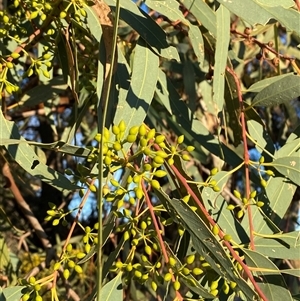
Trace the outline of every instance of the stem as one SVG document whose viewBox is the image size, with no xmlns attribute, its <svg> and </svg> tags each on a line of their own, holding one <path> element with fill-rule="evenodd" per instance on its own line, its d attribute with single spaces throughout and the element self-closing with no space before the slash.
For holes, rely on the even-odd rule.
<svg viewBox="0 0 300 301">
<path fill-rule="evenodd" d="M 228 67 L 226 67 L 226 69 L 233 77 L 236 85 L 240 107 L 240 118 L 242 127 L 243 139 L 244 154 L 245 174 L 245 179 L 246 197 L 249 198 L 250 196 L 250 179 L 249 172 L 250 174 L 249 167 L 249 156 L 247 140 L 246 120 L 245 117 L 244 108 L 241 89 L 239 80 L 237 76 L 233 70 Z M 250 248 L 255 251 L 254 238 L 254 234 L 253 236 L 254 229 L 252 217 L 252 211 L 251 206 L 248 206 L 247 209 L 249 222 L 250 236 L 249 234 L 250 240 Z"/>
<path fill-rule="evenodd" d="M 238 254 L 236 254 L 234 249 L 232 245 L 227 241 L 223 241 L 223 242 L 226 246 L 230 252 L 232 256 L 243 268 L 244 272 L 247 276 L 253 285 L 256 291 L 263 301 L 268 301 L 267 297 L 264 294 L 256 282 L 249 268 L 243 261 Z M 188 192 L 197 204 L 202 212 L 204 214 L 208 221 L 212 226 L 216 224 L 217 224 L 210 215 L 202 203 L 198 198 L 196 195 L 186 182 L 186 180 L 174 165 L 171 166 L 171 167 L 176 176 L 184 186 L 187 190 Z M 224 236 L 224 233 L 220 228 L 219 235 L 219 236 L 222 240 Z"/>
<path fill-rule="evenodd" d="M 150 199 L 143 181 L 142 182 L 142 187 L 144 194 L 147 206 L 149 210 L 153 223 L 158 238 L 162 253 L 166 263 L 170 262 L 169 261 L 169 257 L 166 250 L 164 243 L 156 218 L 154 211 L 154 209 Z M 177 290 L 176 293 L 177 300 L 183 300 L 182 296 L 181 295 Z M 172 277 L 172 281 L 175 282 L 175 278 L 173 274 Z"/>
<path fill-rule="evenodd" d="M 99 228 L 98 233 L 97 256 L 97 301 L 101 301 L 102 283 L 102 259 L 103 229 L 102 219 L 103 211 L 102 205 L 103 187 L 103 175 L 104 171 L 103 166 L 103 140 L 102 138 L 99 144 L 99 148 L 98 167 L 99 165 L 98 179 L 99 187 L 97 196 L 98 210 L 98 218 Z M 102 120 L 102 124 L 98 123 L 98 130 L 102 137 L 104 131 L 108 107 L 108 103 L 109 99 L 112 79 L 113 73 L 113 66 L 114 66 L 117 41 L 117 32 L 119 20 L 120 10 L 120 0 L 116 0 L 116 5 L 115 18 L 113 26 L 113 39 L 111 53 L 111 65 L 109 71 L 107 80 L 107 84 L 104 102 L 105 103 L 99 102 L 98 107 L 98 115 L 100 115 L 101 105 L 103 105 Z M 100 120 L 98 117 L 98 121 Z"/>
</svg>

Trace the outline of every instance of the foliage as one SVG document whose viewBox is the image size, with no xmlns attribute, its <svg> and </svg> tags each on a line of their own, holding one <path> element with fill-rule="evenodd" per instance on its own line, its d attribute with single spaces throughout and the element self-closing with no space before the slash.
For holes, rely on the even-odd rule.
<svg viewBox="0 0 300 301">
<path fill-rule="evenodd" d="M 145 0 L 134 3 L 130 0 L 20 1 L 16 0 L 0 11 L 1 37 L 0 90 L 3 96 L 0 115 L 2 180 L 6 183 L 1 191 L 0 281 L 2 285 L 0 300 L 123 300 L 198 300 L 299 300 L 299 231 L 295 231 L 293 219 L 283 224 L 286 211 L 299 201 L 300 167 L 299 89 L 300 85 L 299 17 L 300 3 L 292 0 L 210 1 Z M 81 203 L 75 208 L 67 207 L 77 196 Z M 91 204 L 94 214 L 81 218 Z M 15 201 L 21 211 L 15 210 Z"/>
</svg>

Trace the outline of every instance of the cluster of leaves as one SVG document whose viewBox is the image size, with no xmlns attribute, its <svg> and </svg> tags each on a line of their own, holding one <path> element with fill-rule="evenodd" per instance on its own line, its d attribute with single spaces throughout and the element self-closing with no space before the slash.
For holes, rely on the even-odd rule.
<svg viewBox="0 0 300 301">
<path fill-rule="evenodd" d="M 299 103 L 294 101 L 300 94 L 299 60 L 300 52 L 296 46 L 300 38 L 298 1 L 287 0 L 279 2 L 270 0 L 232 1 L 160 1 L 146 0 L 144 10 L 131 1 L 48 1 L 14 0 L 0 15 L 1 28 L 0 63 L 0 91 L 5 97 L 0 114 L 2 157 L 12 157 L 32 178 L 37 178 L 67 195 L 77 190 L 81 201 L 78 207 L 67 211 L 58 204 L 50 203 L 44 219 L 55 227 L 61 224 L 69 231 L 64 241 L 45 262 L 45 271 L 32 266 L 25 276 L 20 274 L 8 258 L 0 270 L 11 274 L 9 285 L 0 292 L 7 300 L 60 300 L 68 293 L 76 300 L 123 300 L 123 290 L 130 299 L 171 298 L 181 300 L 232 300 L 237 297 L 243 300 L 299 300 L 299 291 L 288 288 L 284 276 L 300 277 L 300 270 L 289 263 L 299 257 L 298 231 L 283 233 L 279 226 L 300 184 L 300 150 Z M 29 141 L 26 126 L 36 112 L 44 115 L 58 139 L 54 141 Z M 95 200 L 98 222 L 85 226 L 79 219 L 89 199 Z M 64 170 L 46 161 L 44 150 L 65 156 L 56 158 L 57 166 L 65 166 Z M 288 261 L 289 268 L 279 268 L 278 260 Z M 66 94 L 68 99 L 67 104 L 62 101 Z M 27 123 L 16 122 L 20 117 Z M 79 237 L 74 231 L 79 228 Z"/>
</svg>

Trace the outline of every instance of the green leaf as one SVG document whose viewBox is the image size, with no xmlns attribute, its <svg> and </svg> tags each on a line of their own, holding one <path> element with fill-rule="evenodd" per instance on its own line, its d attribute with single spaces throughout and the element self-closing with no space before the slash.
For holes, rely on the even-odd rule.
<svg viewBox="0 0 300 301">
<path fill-rule="evenodd" d="M 294 1 L 292 0 L 281 0 L 280 2 L 276 0 L 257 0 L 257 2 L 266 6 L 268 6 L 275 7 L 279 5 L 286 8 L 293 7 L 294 5 Z"/>
<path fill-rule="evenodd" d="M 267 298 L 267 300 L 283 300 L 287 301 L 290 300 L 292 301 L 292 297 L 289 291 L 286 286 L 284 279 L 275 264 L 271 261 L 265 256 L 257 252 L 249 250 L 243 249 L 247 265 L 250 267 L 256 268 L 254 273 L 257 274 L 257 282 L 260 287 Z M 262 269 L 271 270 L 273 272 L 264 271 Z"/>
<path fill-rule="evenodd" d="M 16 286 L 12 287 L 8 287 L 3 289 L 2 294 L 4 296 L 4 300 L 7 301 L 13 301 L 20 300 L 24 293 L 22 293 L 22 290 L 27 287 L 25 286 Z"/>
<path fill-rule="evenodd" d="M 275 231 L 280 231 L 275 225 L 278 225 L 286 212 L 294 195 L 296 189 L 296 185 L 287 181 L 282 177 L 276 177 L 268 179 L 268 184 L 264 192 L 258 195 L 258 200 L 263 202 L 266 204 L 261 209 L 256 206 L 251 206 L 252 214 L 252 220 L 254 224 L 254 231 L 258 232 L 262 234 L 271 234 Z M 246 232 L 249 233 L 249 224 L 248 215 L 247 213 L 241 223 Z M 270 219 L 273 221 L 274 225 L 267 220 Z"/>
<path fill-rule="evenodd" d="M 9 153 L 19 165 L 23 168 L 30 174 L 38 178 L 61 191 L 68 190 L 72 190 L 77 189 L 77 186 L 73 184 L 64 176 L 58 172 L 46 165 L 40 162 L 39 158 L 35 153 L 33 149 L 26 143 L 22 143 L 19 145 L 7 145 L 3 144 L 6 148 Z M 1 135 L 3 139 L 9 139 L 9 138 L 18 140 L 25 141 L 25 140 L 20 134 L 17 127 L 14 122 L 8 121 L 4 117 L 1 111 L 0 113 Z"/>
<path fill-rule="evenodd" d="M 135 54 L 133 60 L 133 66 L 130 86 L 125 100 L 121 99 L 117 105 L 119 109 L 116 112 L 114 120 L 114 124 L 118 124 L 123 119 L 128 129 L 132 126 L 140 125 L 144 120 L 146 116 L 153 97 L 156 86 L 158 76 L 159 64 L 159 58 L 150 50 L 142 39 L 139 39 L 137 46 L 136 44 Z"/>
<path fill-rule="evenodd" d="M 275 152 L 275 158 L 285 157 L 289 156 L 293 156 L 295 157 L 299 156 L 298 161 L 300 158 L 300 151 L 299 153 L 300 145 L 300 138 L 293 140 L 287 140 L 286 142 L 279 150 Z"/>
<path fill-rule="evenodd" d="M 273 166 L 283 175 L 287 177 L 296 184 L 300 186 L 300 162 L 299 157 L 283 157 L 276 159 L 270 164 Z"/>
<path fill-rule="evenodd" d="M 111 300 L 117 301 L 121 301 L 123 300 L 123 296 L 122 277 L 122 273 L 120 272 L 119 271 L 118 275 L 106 284 L 103 287 L 101 291 L 101 300 L 106 301 L 113 301 Z"/>
<path fill-rule="evenodd" d="M 186 7 L 198 20 L 198 22 L 201 22 L 206 29 L 211 32 L 212 35 L 216 37 L 217 33 L 216 22 L 216 15 L 214 11 L 203 1 L 185 0 L 181 0 L 180 3 Z"/>
<path fill-rule="evenodd" d="M 256 95 L 252 103 L 252 106 L 269 106 L 276 105 L 282 103 L 286 101 L 290 101 L 300 96 L 300 76 L 294 74 L 289 76 L 284 77 L 277 81 L 269 85 Z"/>
<path fill-rule="evenodd" d="M 109 269 L 111 268 L 113 264 L 116 260 L 119 254 L 125 243 L 123 239 L 121 239 L 118 244 L 112 252 L 111 252 L 106 260 L 103 265 L 102 274 L 102 279 L 104 280 L 107 276 L 108 272 L 109 274 Z"/>
<path fill-rule="evenodd" d="M 93 7 L 87 6 L 85 6 L 85 7 L 87 14 L 86 20 L 91 33 L 93 35 L 99 46 L 99 56 L 98 60 L 97 77 L 97 92 L 98 102 L 97 101 L 98 107 L 101 99 L 102 94 L 102 90 L 104 82 L 104 64 L 106 63 L 106 59 L 105 54 L 106 53 L 103 38 L 103 33 L 102 28 L 99 17 L 97 15 Z M 99 117 L 100 119 L 100 114 Z"/>
<path fill-rule="evenodd" d="M 261 80 L 255 83 L 249 87 L 246 91 L 249 92 L 254 92 L 258 93 L 259 92 L 270 85 L 286 77 L 292 78 L 291 77 L 295 76 L 295 74 L 293 73 L 288 73 L 286 74 L 275 76 Z"/>
<path fill-rule="evenodd" d="M 62 141 L 59 141 L 51 143 L 41 143 L 33 141 L 22 140 L 10 139 L 4 139 L 6 138 L 0 140 L 3 145 L 5 145 L 26 144 L 35 146 L 39 146 L 40 148 L 52 150 L 66 154 L 67 154 L 80 157 L 86 157 L 90 154 L 90 150 L 86 148 L 73 145 L 66 143 Z"/>
<path fill-rule="evenodd" d="M 180 20 L 184 25 L 188 26 L 189 30 L 188 32 L 191 42 L 192 46 L 200 64 L 203 64 L 204 58 L 204 44 L 202 35 L 200 30 L 198 26 L 191 24 L 183 15 L 179 8 L 179 4 L 177 1 L 173 0 L 159 1 L 161 0 L 146 0 L 146 5 L 165 16 L 168 17 L 169 20 L 174 21 Z"/>
<path fill-rule="evenodd" d="M 232 12 L 236 15 L 240 17 L 252 25 L 259 24 L 265 25 L 271 19 L 275 19 L 279 22 L 289 30 L 294 31 L 299 35 L 300 31 L 299 26 L 299 12 L 291 8 L 288 9 L 281 6 L 277 6 L 275 7 L 264 5 L 257 0 L 251 0 L 247 1 L 247 5 L 243 5 L 245 4 L 243 0 L 238 0 L 234 1 L 222 1 L 222 4 L 228 8 Z"/>
<path fill-rule="evenodd" d="M 123 20 L 139 33 L 139 34 L 156 53 L 161 56 L 170 60 L 174 59 L 180 61 L 178 53 L 175 47 L 168 45 L 166 34 L 154 20 L 149 16 L 137 7 L 135 3 L 130 0 L 125 0 L 121 2 L 120 18 Z M 107 0 L 105 1 L 114 11 L 115 7 L 115 0 Z"/>
<path fill-rule="evenodd" d="M 203 67 L 204 61 L 205 52 L 204 51 L 204 43 L 202 34 L 198 26 L 196 25 L 189 24 L 189 32 L 188 32 L 191 43 L 196 56 L 201 67 Z"/>
<path fill-rule="evenodd" d="M 232 75 L 227 71 L 226 70 L 225 79 L 225 95 L 226 111 L 229 117 L 229 125 L 232 130 L 232 134 L 234 139 L 233 144 L 236 148 L 241 142 L 242 138 L 242 129 L 239 122 L 240 106 L 236 89 L 236 84 L 234 79 Z"/>
<path fill-rule="evenodd" d="M 227 254 L 220 243 L 212 233 L 203 220 L 184 202 L 178 199 L 170 199 L 161 189 L 160 191 L 156 191 L 156 193 L 159 198 L 166 207 L 168 211 L 179 224 L 183 225 L 186 230 L 190 233 L 193 243 L 194 248 L 199 252 L 216 272 L 221 276 L 236 282 L 239 287 L 250 300 L 257 299 L 257 295 L 243 279 L 237 277 L 232 263 Z"/>
<path fill-rule="evenodd" d="M 198 119 L 192 119 L 192 125 L 189 117 L 191 113 L 189 109 L 186 105 L 181 99 L 177 91 L 168 78 L 167 77 L 166 81 L 163 80 L 165 76 L 163 71 L 159 70 L 159 82 L 168 95 L 169 101 L 168 103 L 164 103 L 165 106 L 169 111 L 172 117 L 168 118 L 168 125 L 174 128 L 179 129 L 182 134 L 184 134 L 187 139 L 186 140 L 200 150 L 202 149 L 202 147 L 206 149 L 225 161 L 234 166 L 239 165 L 243 160 L 232 150 L 224 144 L 219 142 Z M 166 97 L 164 100 L 168 98 Z"/>
<path fill-rule="evenodd" d="M 296 277 L 300 277 L 300 269 L 284 269 L 286 270 L 281 270 L 280 269 L 281 273 L 294 276 Z"/>
<path fill-rule="evenodd" d="M 187 275 L 184 278 L 182 277 L 181 281 L 193 292 L 199 295 L 203 298 L 214 299 L 214 296 L 209 293 L 206 288 L 201 285 L 200 281 L 197 281 L 193 275 L 191 274 Z M 169 245 L 166 242 L 164 243 L 169 257 L 173 257 L 176 261 L 176 269 L 180 270 L 183 266 L 182 262 L 172 250 Z M 191 281 L 190 283 L 188 280 L 192 281 L 195 285 L 191 285 Z"/>
<path fill-rule="evenodd" d="M 261 153 L 263 153 L 265 149 L 266 150 L 272 154 L 275 152 L 274 144 L 271 138 L 268 133 L 265 129 L 262 124 L 255 120 L 248 120 L 247 123 L 248 130 L 251 137 L 252 138 L 254 139 L 256 144 L 255 145 L 256 149 Z M 264 156 L 266 157 L 265 153 Z M 258 120 L 262 121 L 259 119 L 258 119 Z"/>
<path fill-rule="evenodd" d="M 24 105 L 28 107 L 32 107 L 37 105 L 41 103 L 45 103 L 48 101 L 58 97 L 61 93 L 65 92 L 68 86 L 65 82 L 63 78 L 63 76 L 58 76 L 49 81 L 35 87 L 26 92 L 22 98 L 19 102 L 19 105 Z"/>
<path fill-rule="evenodd" d="M 7 245 L 4 238 L 0 236 L 0 257 L 1 261 L 0 262 L 0 269 L 4 271 L 5 270 L 8 268 L 8 264 L 10 263 L 10 259 L 9 252 Z"/>
<path fill-rule="evenodd" d="M 190 115 L 189 119 L 192 120 L 196 110 L 196 100 L 197 96 L 196 94 L 195 83 L 196 79 L 192 61 L 186 60 L 183 64 L 183 81 L 185 94 L 188 96 L 188 106 L 191 112 L 191 117 Z"/>
<path fill-rule="evenodd" d="M 293 232 L 273 235 L 269 235 L 265 237 L 255 237 L 255 249 L 262 254 L 269 257 L 273 258 L 277 258 L 295 260 L 299 259 L 299 250 L 300 246 L 299 237 L 299 231 L 295 231 Z"/>
<path fill-rule="evenodd" d="M 217 23 L 216 49 L 215 54 L 214 76 L 213 78 L 213 100 L 216 106 L 217 112 L 222 111 L 224 102 L 225 77 L 225 72 L 227 59 L 228 49 L 230 37 L 230 12 L 221 4 L 216 13 Z"/>
<path fill-rule="evenodd" d="M 212 188 L 208 187 L 204 187 L 201 194 L 205 207 L 209 210 L 210 214 L 218 224 L 220 228 L 224 230 L 231 235 L 233 240 L 237 243 L 249 243 L 249 238 L 244 229 L 236 219 L 231 211 L 226 209 L 228 204 L 220 194 L 220 192 L 215 192 Z M 230 175 L 228 172 L 221 171 L 211 178 L 217 182 L 217 186 L 223 189 L 229 179 Z"/>
</svg>

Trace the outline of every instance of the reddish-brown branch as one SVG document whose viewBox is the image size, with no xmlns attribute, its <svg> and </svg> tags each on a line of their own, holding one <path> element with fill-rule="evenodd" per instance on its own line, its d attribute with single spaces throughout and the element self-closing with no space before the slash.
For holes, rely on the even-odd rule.
<svg viewBox="0 0 300 301">
<path fill-rule="evenodd" d="M 247 132 L 246 125 L 246 121 L 243 102 L 241 89 L 239 80 L 237 76 L 233 70 L 226 66 L 226 70 L 233 76 L 236 86 L 240 108 L 240 119 L 242 127 L 242 133 L 244 153 L 245 177 L 246 198 L 250 197 L 250 180 L 249 173 L 250 175 L 249 166 L 249 154 L 247 141 L 246 130 Z M 254 238 L 254 228 L 253 224 L 251 206 L 247 206 L 248 217 L 249 221 L 250 241 L 250 247 L 253 251 L 255 249 Z"/>
<path fill-rule="evenodd" d="M 142 181 L 142 187 L 144 194 L 147 206 L 149 210 L 152 220 L 156 233 L 158 238 L 162 253 L 166 263 L 170 262 L 169 261 L 169 257 L 167 253 L 165 245 L 161 234 L 160 229 L 158 225 L 153 206 L 150 199 L 144 183 L 144 181 Z M 177 300 L 183 300 L 183 299 L 181 295 L 177 290 L 176 292 Z M 174 283 L 175 279 L 174 275 L 172 275 L 172 276 L 172 280 Z"/>
<path fill-rule="evenodd" d="M 260 42 L 259 40 L 248 34 L 240 32 L 234 29 L 232 29 L 229 31 L 233 34 L 240 36 L 253 43 L 257 45 L 263 50 L 267 50 L 271 52 L 280 58 L 291 61 L 294 61 L 294 58 L 283 54 L 281 54 L 278 52 L 273 48 L 267 44 Z"/>
<path fill-rule="evenodd" d="M 254 288 L 263 301 L 268 301 L 267 297 L 264 294 L 256 282 L 250 270 L 240 257 L 235 251 L 231 245 L 228 241 L 223 241 L 223 242 L 226 246 L 230 252 L 232 256 L 242 267 L 245 273 L 253 285 Z M 207 218 L 208 221 L 212 226 L 216 224 L 216 223 L 212 217 L 211 217 L 202 203 L 193 191 L 189 186 L 185 179 L 174 165 L 171 166 L 171 167 L 175 175 L 180 181 L 183 184 L 187 191 L 191 196 L 199 207 L 199 208 L 202 212 Z M 221 229 L 218 235 L 222 240 L 225 234 Z"/>
<path fill-rule="evenodd" d="M 295 3 L 297 7 L 298 11 L 300 11 L 300 0 L 295 0 Z"/>
</svg>

